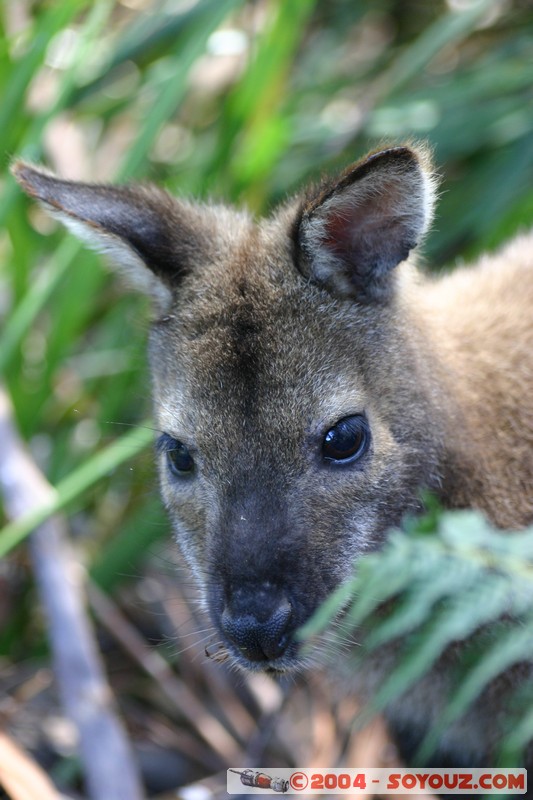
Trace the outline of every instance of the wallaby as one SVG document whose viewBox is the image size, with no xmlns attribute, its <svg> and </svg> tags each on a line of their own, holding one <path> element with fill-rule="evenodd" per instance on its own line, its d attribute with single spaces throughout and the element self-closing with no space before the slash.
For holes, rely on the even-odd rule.
<svg viewBox="0 0 533 800">
<path fill-rule="evenodd" d="M 411 254 L 432 221 L 436 181 L 426 148 L 400 145 L 372 153 L 335 178 L 310 188 L 263 221 L 222 205 L 188 203 L 151 186 L 106 186 L 69 182 L 19 161 L 12 170 L 24 189 L 82 239 L 111 256 L 132 283 L 152 296 L 155 313 L 149 340 L 161 489 L 178 543 L 199 584 L 207 612 L 229 659 L 244 669 L 278 673 L 313 666 L 328 643 L 318 640 L 311 655 L 305 654 L 295 633 L 332 591 L 350 576 L 355 559 L 382 544 L 390 528 L 421 507 L 421 490 L 433 492 L 444 506 L 480 508 L 498 527 L 515 528 L 533 521 L 533 236 L 519 238 L 495 256 L 435 279 L 421 275 Z M 480 702 L 444 736 L 433 765 L 489 765 L 493 749 L 494 697 Z M 389 716 L 405 753 L 438 712 L 450 688 L 445 660 L 407 701 L 398 703 Z"/>
</svg>

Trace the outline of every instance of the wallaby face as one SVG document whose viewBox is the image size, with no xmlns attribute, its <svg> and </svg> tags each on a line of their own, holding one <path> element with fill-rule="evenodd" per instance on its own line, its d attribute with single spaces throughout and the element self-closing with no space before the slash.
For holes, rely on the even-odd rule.
<svg viewBox="0 0 533 800">
<path fill-rule="evenodd" d="M 420 485 L 435 484 L 439 434 L 432 429 L 427 409 L 418 403 L 410 381 L 419 370 L 413 353 L 408 371 L 390 369 L 396 349 L 410 350 L 391 309 L 381 309 L 379 327 L 371 310 L 361 307 L 355 315 L 352 301 L 336 300 L 307 282 L 292 268 L 289 242 L 284 254 L 270 229 L 249 233 L 240 248 L 228 254 L 228 270 L 208 272 L 192 280 L 190 294 L 185 284 L 171 314 L 152 328 L 150 350 L 153 365 L 156 425 L 165 433 L 159 441 L 161 481 L 164 498 L 180 544 L 202 587 L 211 616 L 235 660 L 249 668 L 285 669 L 294 665 L 298 652 L 291 636 L 340 581 L 350 574 L 355 556 L 379 544 L 390 525 L 399 523 L 404 511 L 418 507 Z"/>
<path fill-rule="evenodd" d="M 23 188 L 90 244 L 110 253 L 134 283 L 153 296 L 157 316 L 150 333 L 155 423 L 161 433 L 157 445 L 162 493 L 181 549 L 198 580 L 207 609 L 227 653 L 243 668 L 283 671 L 303 664 L 295 633 L 331 591 L 350 574 L 356 556 L 379 545 L 388 529 L 420 504 L 421 487 L 439 490 L 447 427 L 440 417 L 435 379 L 424 355 L 425 342 L 418 336 L 397 289 L 396 265 L 405 260 L 424 232 L 431 216 L 433 195 L 426 153 L 402 147 L 375 153 L 258 225 L 245 214 L 222 207 L 189 205 L 153 188 L 92 186 L 62 181 L 21 163 L 13 169 Z"/>
</svg>

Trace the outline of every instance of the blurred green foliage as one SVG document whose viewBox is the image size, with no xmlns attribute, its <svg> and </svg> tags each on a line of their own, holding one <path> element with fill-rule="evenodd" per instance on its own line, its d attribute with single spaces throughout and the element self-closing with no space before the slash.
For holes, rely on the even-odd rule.
<svg viewBox="0 0 533 800">
<path fill-rule="evenodd" d="M 522 763 L 525 748 L 533 739 L 531 662 L 533 657 L 531 630 L 533 619 L 533 527 L 518 533 L 495 531 L 478 511 L 443 512 L 432 503 L 426 516 L 406 521 L 406 531 L 392 531 L 384 549 L 359 560 L 355 576 L 336 591 L 300 632 L 303 639 L 326 629 L 338 631 L 339 641 L 348 634 L 365 643 L 350 654 L 356 670 L 365 659 L 375 664 L 391 644 L 396 650 L 395 664 L 367 704 L 357 722 L 361 724 L 411 690 L 411 701 L 416 703 L 417 682 L 435 668 L 448 651 L 448 681 L 437 722 L 429 726 L 414 762 L 424 764 L 430 758 L 447 729 L 468 712 L 484 692 L 486 703 L 492 704 L 491 694 L 498 696 L 499 711 L 493 714 L 493 726 L 500 743 L 496 757 L 501 765 L 512 766 Z M 503 678 L 496 688 L 495 681 L 511 669 L 515 670 L 514 680 Z M 460 658 L 456 647 L 451 658 L 448 649 L 455 646 L 463 641 Z M 341 622 L 331 623 L 343 608 Z"/>
<path fill-rule="evenodd" d="M 59 504 L 67 503 L 72 527 L 96 576 L 109 586 L 133 572 L 157 536 L 168 535 L 168 526 L 154 499 L 157 493 L 145 429 L 140 429 L 135 450 L 146 452 L 133 460 L 134 427 L 149 413 L 149 380 L 143 354 L 148 312 L 145 299 L 123 294 L 96 257 L 70 239 L 19 193 L 7 170 L 12 155 L 43 161 L 66 176 L 97 180 L 140 178 L 153 180 L 180 194 L 224 198 L 262 212 L 326 170 L 340 168 L 383 140 L 425 139 L 432 145 L 444 186 L 435 229 L 426 246 L 429 261 L 437 266 L 497 244 L 533 219 L 533 13 L 529 0 L 436 0 L 292 0 L 183 0 L 65 0 L 34 3 L 6 0 L 0 8 L 0 147 L 6 171 L 0 185 L 0 320 L 0 367 L 17 411 L 20 428 L 49 479 L 59 487 Z M 110 463 L 101 454 L 112 442 L 116 455 L 126 434 L 123 456 Z M 24 635 L 0 640 L 3 651 L 24 646 Z M 4 551 L 24 533 L 24 527 L 12 540 L 0 539 Z"/>
</svg>

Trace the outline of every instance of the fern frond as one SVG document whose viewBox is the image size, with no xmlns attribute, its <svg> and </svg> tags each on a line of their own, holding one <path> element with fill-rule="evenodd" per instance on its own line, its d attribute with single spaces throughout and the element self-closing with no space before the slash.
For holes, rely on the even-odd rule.
<svg viewBox="0 0 533 800">
<path fill-rule="evenodd" d="M 463 715 L 486 687 L 501 674 L 513 666 L 533 659 L 533 637 L 531 631 L 531 614 L 526 627 L 507 627 L 499 625 L 498 635 L 492 637 L 486 650 L 479 650 L 475 664 L 464 674 L 455 693 L 451 696 L 448 704 L 437 724 L 428 732 L 419 749 L 417 756 L 422 762 L 429 757 L 434 750 L 442 733 L 457 719 Z"/>
<path fill-rule="evenodd" d="M 406 531 L 392 531 L 382 551 L 364 557 L 356 564 L 354 577 L 341 588 L 342 604 L 330 598 L 326 613 L 315 617 L 309 626 L 315 632 L 326 627 L 335 616 L 341 617 L 343 630 L 357 628 L 363 643 L 354 656 L 357 660 L 356 669 L 364 668 L 364 660 L 378 659 L 382 648 L 394 648 L 394 665 L 371 699 L 364 716 L 383 710 L 417 685 L 445 655 L 453 651 L 453 688 L 437 723 L 427 733 L 419 752 L 421 759 L 427 758 L 435 748 L 444 731 L 468 711 L 484 691 L 503 674 L 521 664 L 533 663 L 533 528 L 519 533 L 497 532 L 479 513 L 470 511 L 435 513 L 433 508 L 430 515 L 417 521 L 410 520 Z M 505 759 L 533 738 L 533 716 L 527 704 L 508 711 L 513 728 L 503 743 Z M 529 669 L 522 670 L 527 680 Z"/>
</svg>

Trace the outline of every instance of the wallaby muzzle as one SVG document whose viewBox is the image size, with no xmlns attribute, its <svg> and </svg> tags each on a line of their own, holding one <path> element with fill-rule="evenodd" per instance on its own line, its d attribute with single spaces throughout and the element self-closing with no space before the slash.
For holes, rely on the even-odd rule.
<svg viewBox="0 0 533 800">
<path fill-rule="evenodd" d="M 286 595 L 279 587 L 267 582 L 260 584 L 254 582 L 236 588 L 228 598 L 220 619 L 221 628 L 227 638 L 240 652 L 244 658 L 254 662 L 263 662 L 274 661 L 284 654 L 290 642 L 290 636 L 293 631 L 292 616 L 292 606 Z"/>
</svg>

